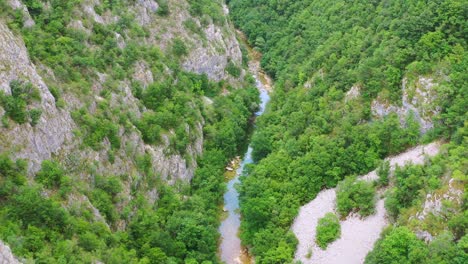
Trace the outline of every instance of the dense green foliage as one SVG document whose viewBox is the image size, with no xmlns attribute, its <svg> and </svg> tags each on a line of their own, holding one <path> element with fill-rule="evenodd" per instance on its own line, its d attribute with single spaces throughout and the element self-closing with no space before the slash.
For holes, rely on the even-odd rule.
<svg viewBox="0 0 468 264">
<path fill-rule="evenodd" d="M 28 0 L 23 1 L 35 23 L 27 27 L 21 10 L 14 11 L 4 0 L 0 0 L 0 13 L 15 34 L 22 36 L 32 61 L 53 73 L 41 74 L 55 99 L 56 106 L 70 113 L 77 126 L 73 131 L 78 151 L 57 156 L 43 162 L 39 171 L 26 180 L 26 163 L 20 160 L 14 162 L 4 154 L 0 158 L 0 239 L 10 245 L 15 255 L 37 263 L 218 263 L 217 250 L 220 205 L 225 187 L 223 174 L 226 163 L 244 149 L 253 114 L 258 108 L 258 90 L 246 81 L 235 88 L 224 81 L 217 82 L 209 80 L 206 74 L 194 74 L 182 70 L 181 63 L 194 47 L 181 36 L 169 40 L 165 51 L 161 51 L 150 38 L 149 28 L 138 24 L 133 9 L 137 3 L 133 0 L 99 1 L 90 5 L 99 16 L 118 18 L 107 23 L 94 22 L 84 10 L 84 0 L 54 1 Z M 190 183 L 174 179 L 169 174 L 165 180 L 155 170 L 150 153 L 134 155 L 132 143 L 143 143 L 134 137 L 141 135 L 144 143 L 156 146 L 168 144 L 164 151 L 166 155 L 177 154 L 185 158 L 187 165 L 196 161 L 198 166 Z M 29 106 L 36 99 L 28 83 L 12 84 L 12 96 L 1 95 L 1 102 L 6 114 L 2 121 L 6 125 L 9 118 L 19 123 L 31 122 L 33 126 L 39 121 L 40 111 Z M 184 23 L 185 27 L 204 41 L 204 28 L 212 21 L 222 28 L 226 21 L 220 1 L 188 1 L 189 13 L 193 16 Z M 128 171 L 128 175 L 114 175 L 101 169 L 104 164 L 88 161 L 82 164 L 80 154 L 89 152 L 108 157 L 108 162 L 120 170 Z M 158 0 L 157 20 L 169 18 L 172 8 L 181 8 L 175 1 Z M 136 80 L 136 68 L 140 65 L 151 72 L 154 82 L 143 84 Z M 203 138 L 203 156 L 197 157 L 192 154 L 195 140 Z M 240 76 L 240 69 L 231 64 L 227 71 L 234 76 Z M 83 27 L 72 26 L 78 19 Z"/>
<path fill-rule="evenodd" d="M 378 168 L 376 172 L 379 178 L 378 183 L 381 186 L 387 186 L 389 182 L 390 172 L 390 163 L 387 161 L 383 161 Z"/>
<path fill-rule="evenodd" d="M 325 250 L 327 248 L 328 244 L 334 241 L 340 237 L 341 233 L 341 229 L 339 220 L 337 216 L 333 213 L 327 213 L 324 217 L 319 219 L 318 224 L 316 228 L 316 241 L 319 246 L 320 247 Z"/>
<path fill-rule="evenodd" d="M 0 155 L 0 238 L 11 246 L 16 255 L 42 263 L 218 263 L 217 248 L 220 205 L 224 189 L 223 171 L 226 163 L 244 147 L 251 115 L 257 107 L 258 92 L 253 87 L 237 90 L 225 83 L 208 81 L 207 76 L 183 72 L 179 64 L 190 53 L 191 45 L 180 36 L 168 42 L 166 53 L 151 45 L 149 30 L 139 25 L 129 7 L 135 0 L 105 0 L 93 7 L 96 14 L 117 17 L 116 21 L 100 24 L 79 16 L 89 33 L 71 26 L 82 0 L 60 1 L 23 0 L 35 23 L 26 28 L 21 10 L 13 11 L 4 0 L 0 0 L 0 12 L 12 30 L 23 37 L 32 62 L 51 68 L 54 78 L 44 78 L 59 108 L 70 110 L 78 127 L 73 131 L 76 139 L 96 152 L 106 150 L 109 163 L 115 162 L 117 153 L 125 152 L 128 165 L 138 167 L 129 175 L 104 175 L 96 172 L 101 164 L 78 164 L 78 157 L 71 155 L 43 162 L 40 170 L 28 180 L 25 160 L 12 161 L 7 155 Z M 332 1 L 322 0 L 228 0 L 233 20 L 246 34 L 251 45 L 263 52 L 262 65 L 277 82 L 269 109 L 258 121 L 258 130 L 253 136 L 254 158 L 258 164 L 249 168 L 240 188 L 241 212 L 243 216 L 241 238 L 255 256 L 257 263 L 290 263 L 298 241 L 289 229 L 300 205 L 314 198 L 321 189 L 333 187 L 344 180 L 339 187 L 338 208 L 343 216 L 356 209 L 363 215 L 372 214 L 375 191 L 369 184 L 353 181 L 349 176 L 362 174 L 374 169 L 385 157 L 399 152 L 420 142 L 419 124 L 410 112 L 403 123 L 395 113 L 378 120 L 371 115 L 371 101 L 377 97 L 395 105 L 401 105 L 402 78 L 407 77 L 409 85 L 421 76 L 432 76 L 437 84 L 437 101 L 442 113 L 434 118 L 436 125 L 422 140 L 428 141 L 440 136 L 451 141 L 446 153 L 423 166 L 407 166 L 397 169 L 394 179 L 389 178 L 385 163 L 379 170 L 380 184 L 392 186 L 387 195 L 386 206 L 397 225 L 416 229 L 420 224 L 437 237 L 428 246 L 405 227 L 392 229 L 386 233 L 366 260 L 370 263 L 466 263 L 467 193 L 460 204 L 445 202 L 442 215 L 432 215 L 417 224 L 409 218 L 428 193 L 446 187 L 444 176 L 455 178 L 457 183 L 466 186 L 467 100 L 466 4 L 461 0 Z M 203 122 L 204 151 L 191 184 L 176 181 L 171 187 L 153 170 L 149 154 L 133 155 L 123 137 L 135 133 L 140 135 L 146 144 L 159 145 L 168 142 L 167 154 L 181 154 L 190 163 L 186 150 L 197 137 L 194 131 Z M 39 122 L 41 111 L 30 106 L 40 100 L 29 83 L 12 82 L 12 95 L 0 94 L 0 101 L 6 113 L 1 122 L 7 126 L 10 119 L 20 124 L 28 122 L 34 126 Z M 188 18 L 182 25 L 206 42 L 202 29 L 212 21 L 219 26 L 225 23 L 222 1 L 188 0 L 189 14 L 200 19 L 201 25 Z M 156 81 L 147 86 L 133 79 L 135 64 L 143 61 Z M 326 223 L 337 220 L 322 220 L 319 242 L 324 245 L 337 235 L 337 228 L 328 229 Z M 157 0 L 159 20 L 171 16 L 172 1 Z M 133 107 L 115 99 L 127 93 L 129 86 L 136 100 Z M 236 78 L 242 71 L 230 61 L 224 71 Z M 352 86 L 359 87 L 360 96 L 350 101 L 345 94 Z M 64 104 L 70 94 L 84 104 Z M 140 116 L 132 112 L 132 107 L 139 108 Z M 156 189 L 155 199 L 147 199 Z"/>
<path fill-rule="evenodd" d="M 144 159 L 140 161 L 143 178 L 154 178 L 159 197 L 155 204 L 150 204 L 141 195 L 149 186 L 140 185 L 136 182 L 131 194 L 136 196 L 128 208 L 122 211 L 118 210 L 118 205 L 122 199 L 122 182 L 129 181 L 128 177 L 105 176 L 95 175 L 92 188 L 86 195 L 112 228 L 107 227 L 101 222 L 93 220 L 93 212 L 88 208 L 63 207 L 60 205 L 67 193 L 79 191 L 80 185 L 71 186 L 68 177 L 58 163 L 51 161 L 44 161 L 41 169 L 36 175 L 36 181 L 43 185 L 30 185 L 26 183 L 26 164 L 19 159 L 15 164 L 5 155 L 0 156 L 0 227 L 0 238 L 10 244 L 16 255 L 49 263 L 71 262 L 80 263 L 87 263 L 97 259 L 110 263 L 182 263 L 191 261 L 209 263 L 217 263 L 217 247 L 220 204 L 224 190 L 224 169 L 226 162 L 243 148 L 250 115 L 257 109 L 258 91 L 252 87 L 244 90 L 235 90 L 228 96 L 217 96 L 214 103 L 218 107 L 207 109 L 204 113 L 209 124 L 206 128 L 207 143 L 203 157 L 198 161 L 198 166 L 191 187 L 184 187 L 180 190 L 164 184 L 148 168 L 152 167 Z M 129 222 L 128 230 L 115 231 L 115 224 L 123 219 Z M 42 187 L 59 190 L 44 197 Z"/>
<path fill-rule="evenodd" d="M 300 205 L 315 197 L 321 189 L 334 186 L 346 176 L 363 174 L 375 168 L 383 158 L 398 153 L 420 141 L 419 124 L 410 112 L 402 123 L 394 113 L 381 120 L 372 117 L 371 102 L 377 97 L 395 105 L 401 105 L 402 92 L 401 85 L 404 77 L 411 81 L 427 75 L 433 76 L 439 83 L 437 104 L 441 106 L 441 115 L 434 117 L 436 128 L 428 133 L 425 141 L 440 136 L 450 138 L 466 119 L 467 92 L 466 77 L 462 69 L 467 66 L 465 5 L 461 0 L 365 1 L 286 0 L 282 1 L 260 0 L 230 0 L 229 4 L 234 22 L 247 35 L 249 42 L 263 53 L 262 66 L 277 81 L 268 111 L 258 121 L 258 128 L 253 137 L 254 159 L 258 162 L 242 180 L 240 198 L 243 217 L 241 238 L 255 256 L 258 263 L 278 263 L 291 261 L 293 253 L 284 261 L 279 258 L 294 251 L 296 242 L 289 233 L 290 227 Z M 359 87 L 360 96 L 350 101 L 345 94 L 352 86 Z"/>
<path fill-rule="evenodd" d="M 466 242 L 462 242 L 457 245 L 453 243 L 453 236 L 449 233 L 443 233 L 427 245 L 416 237 L 410 230 L 405 227 L 400 227 L 385 231 L 382 237 L 376 244 L 374 250 L 366 257 L 365 264 L 382 264 L 399 263 L 418 264 L 416 263 L 441 264 L 450 263 L 457 264 L 466 263 L 468 256 L 466 252 Z"/>
<path fill-rule="evenodd" d="M 360 215 L 364 217 L 372 214 L 375 212 L 376 194 L 375 190 L 371 183 L 363 180 L 357 180 L 353 177 L 348 177 L 343 181 L 338 184 L 336 193 L 337 193 L 336 203 L 337 207 L 337 210 L 341 217 L 345 217 L 352 211 L 357 211 Z"/>
<path fill-rule="evenodd" d="M 375 247 L 374 251 L 367 256 L 366 263 L 378 263 L 382 264 L 387 263 L 424 263 L 427 257 L 427 250 L 424 243 L 417 238 L 411 231 L 403 227 L 391 230 L 384 238 L 383 240 L 379 241 Z"/>
<path fill-rule="evenodd" d="M 41 100 L 40 95 L 38 89 L 28 82 L 14 81 L 10 82 L 11 95 L 7 95 L 0 91 L 0 101 L 1 105 L 5 110 L 5 115 L 13 120 L 19 124 L 23 124 L 29 121 L 32 126 L 34 126 L 37 124 L 42 112 L 38 109 L 31 108 L 30 105 L 32 102 Z"/>
<path fill-rule="evenodd" d="M 191 15 L 198 16 L 202 18 L 202 23 L 207 23 L 208 18 L 212 19 L 215 24 L 221 24 L 225 22 L 225 18 L 223 14 L 222 3 L 220 0 L 186 0 L 189 4 L 189 11 Z"/>
</svg>

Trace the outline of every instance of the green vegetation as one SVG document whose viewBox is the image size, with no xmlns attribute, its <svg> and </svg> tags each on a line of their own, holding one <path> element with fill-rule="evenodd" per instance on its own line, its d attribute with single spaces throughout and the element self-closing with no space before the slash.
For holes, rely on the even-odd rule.
<svg viewBox="0 0 468 264">
<path fill-rule="evenodd" d="M 81 10 L 83 1 L 23 1 L 36 24 L 25 28 L 22 12 L 12 10 L 4 1 L 0 0 L 0 12 L 11 29 L 24 40 L 31 59 L 34 63 L 52 71 L 53 75 L 42 74 L 58 107 L 70 113 L 77 126 L 73 131 L 76 142 L 83 143 L 65 155 L 60 154 L 43 162 L 39 171 L 27 179 L 26 164 L 20 160 L 15 162 L 4 155 L 0 155 L 0 239 L 9 244 L 15 254 L 28 262 L 47 263 L 218 263 L 217 248 L 220 205 L 225 188 L 223 173 L 227 162 L 244 150 L 252 115 L 258 108 L 258 90 L 247 83 L 242 87 L 232 87 L 225 81 L 215 82 L 208 79 L 207 75 L 184 72 L 178 62 L 190 53 L 191 44 L 180 38 L 170 39 L 166 52 L 161 51 L 150 38 L 150 28 L 139 26 L 131 7 L 136 4 L 133 0 L 102 1 L 94 6 L 94 11 L 103 17 L 110 16 L 117 18 L 109 23 L 96 23 Z M 150 153 L 135 155 L 134 137 L 140 135 L 145 143 L 157 146 L 169 142 L 165 155 L 180 154 L 188 164 L 196 161 L 198 166 L 190 183 L 174 179 L 174 175 L 166 175 L 174 185 L 170 185 L 155 170 Z M 33 125 L 39 121 L 41 111 L 29 107 L 36 98 L 27 83 L 21 83 L 22 91 L 18 97 L 2 95 L 0 100 L 6 113 L 1 122 L 8 125 L 8 118 L 20 123 L 29 122 Z M 203 29 L 211 20 L 218 25 L 224 25 L 225 19 L 220 1 L 189 1 L 191 14 L 200 18 L 201 26 L 196 25 L 195 18 L 186 20 L 184 27 L 203 38 Z M 135 76 L 139 64 L 152 74 L 154 83 L 141 83 Z M 109 163 L 85 162 L 81 154 L 90 152 L 108 158 Z M 161 20 L 168 16 L 172 2 L 160 0 L 157 14 Z M 194 157 L 189 150 L 200 137 L 204 139 L 202 157 Z M 114 175 L 101 169 L 108 166 L 120 170 L 127 170 L 129 175 Z M 72 25 L 79 19 L 86 31 Z M 136 100 L 128 95 L 129 87 Z M 232 68 L 234 74 L 241 69 Z"/>
<path fill-rule="evenodd" d="M 418 239 L 411 231 L 403 227 L 401 228 L 396 228 L 392 230 L 381 240 L 376 244 L 374 251 L 369 254 L 366 258 L 366 263 L 413 263 L 425 263 L 428 253 L 424 243 Z"/>
<path fill-rule="evenodd" d="M 65 176 L 65 171 L 56 161 L 44 161 L 40 171 L 34 176 L 38 183 L 26 184 L 26 163 L 20 160 L 13 162 L 5 154 L 0 157 L 0 238 L 11 246 L 15 254 L 26 258 L 49 263 L 65 262 L 87 263 L 97 260 L 113 263 L 124 261 L 128 263 L 185 263 L 190 261 L 212 263 L 218 263 L 217 254 L 217 247 L 220 204 L 225 189 L 223 176 L 225 164 L 243 148 L 250 116 L 256 110 L 258 103 L 258 92 L 255 87 L 235 90 L 228 96 L 218 96 L 213 100 L 217 108 L 204 109 L 207 125 L 204 132 L 207 139 L 203 156 L 198 161 L 198 167 L 191 185 L 181 189 L 164 184 L 151 170 L 151 160 L 144 157 L 139 161 L 141 178 L 147 179 L 145 185 L 141 180 L 133 179 L 131 195 L 136 197 L 128 204 L 128 209 L 118 210 L 119 204 L 124 200 L 122 183 L 131 180 L 126 176 L 106 176 L 94 175 L 92 184 L 84 193 L 103 216 L 110 228 L 96 220 L 91 209 L 83 207 L 62 207 L 61 204 L 68 194 L 81 195 L 82 183 L 70 185 L 69 176 Z M 142 194 L 152 188 L 156 188 L 159 196 L 155 204 L 149 204 Z M 128 221 L 128 229 L 116 231 L 116 226 L 120 220 Z M 44 196 L 42 188 L 56 189 L 60 190 Z"/>
<path fill-rule="evenodd" d="M 36 181 L 43 184 L 46 188 L 58 187 L 61 185 L 64 178 L 65 177 L 63 168 L 59 167 L 61 166 L 54 161 L 46 160 L 42 162 L 41 170 L 36 174 Z"/>
<path fill-rule="evenodd" d="M 238 27 L 246 33 L 250 44 L 263 53 L 262 66 L 276 81 L 275 91 L 266 113 L 256 121 L 258 130 L 252 137 L 254 165 L 248 168 L 239 188 L 242 215 L 241 238 L 260 263 L 291 263 L 297 241 L 289 228 L 300 206 L 314 198 L 320 190 L 339 185 L 338 209 L 343 216 L 356 209 L 364 216 L 372 213 L 375 194 L 374 187 L 351 177 L 374 170 L 384 158 L 421 142 L 441 138 L 451 142 L 443 154 L 424 165 L 399 167 L 392 178 L 385 163 L 379 167 L 380 186 L 389 186 L 386 205 L 396 227 L 386 232 L 367 259 L 368 263 L 465 263 L 467 246 L 466 160 L 467 152 L 467 100 L 466 4 L 460 0 L 365 1 L 287 0 L 229 0 L 232 17 Z M 129 176 L 102 172 L 102 163 L 81 163 L 81 155 L 60 153 L 44 163 L 35 175 L 27 175 L 26 162 L 0 155 L 0 238 L 11 246 L 15 254 L 29 262 L 48 263 L 218 263 L 217 250 L 220 205 L 225 187 L 222 175 L 227 162 L 244 148 L 251 117 L 258 106 L 258 91 L 253 87 L 236 89 L 224 81 L 212 83 L 207 76 L 183 72 L 179 63 L 194 45 L 179 37 L 168 41 L 166 53 L 150 43 L 162 37 L 137 23 L 130 7 L 134 0 L 105 0 L 93 7 L 96 14 L 118 18 L 101 24 L 80 15 L 82 0 L 58 1 L 24 0 L 35 24 L 26 28 L 21 10 L 15 11 L 0 0 L 0 13 L 15 34 L 22 36 L 32 61 L 53 74 L 44 78 L 59 108 L 71 112 L 77 128 L 73 131 L 81 150 L 104 155 L 117 171 L 120 166 L 129 168 Z M 403 77 L 411 84 L 421 76 L 433 78 L 441 113 L 433 117 L 436 126 L 421 139 L 417 117 L 410 112 L 406 118 L 391 114 L 381 119 L 372 116 L 371 105 L 375 98 L 385 99 L 385 104 L 401 105 Z M 198 158 L 195 176 L 190 183 L 175 180 L 171 186 L 154 171 L 150 153 L 135 155 L 127 138 L 140 134 L 146 144 L 159 145 L 169 141 L 166 154 L 179 154 L 192 163 L 187 150 L 196 139 L 199 125 L 203 123 L 204 153 Z M 0 102 L 5 112 L 1 122 L 7 127 L 10 119 L 20 124 L 37 125 L 42 111 L 31 107 L 40 99 L 36 88 L 26 82 L 11 82 L 12 95 L 0 94 Z M 226 22 L 221 1 L 188 0 L 189 13 L 201 21 L 200 27 L 192 18 L 183 22 L 184 27 L 203 38 L 203 28 L 211 21 L 220 26 Z M 429 192 L 447 192 L 447 180 L 455 178 L 455 185 L 465 193 L 461 201 L 443 201 L 442 213 L 430 215 L 420 221 L 414 217 Z M 322 219 L 319 242 L 324 246 L 339 235 L 339 227 L 330 228 L 337 218 Z M 143 84 L 136 80 L 136 66 L 141 63 L 152 74 L 154 82 Z M 158 20 L 170 16 L 171 1 L 159 0 Z M 428 245 L 415 237 L 414 230 L 427 230 L 436 238 Z M 230 61 L 225 70 L 233 77 L 240 77 L 241 69 Z M 353 85 L 360 88 L 360 95 L 351 100 L 345 95 Z M 87 30 L 82 30 L 70 24 L 79 18 Z M 129 86 L 136 100 L 126 98 Z"/>
<path fill-rule="evenodd" d="M 390 172 L 390 163 L 387 161 L 383 161 L 380 165 L 377 170 L 377 174 L 379 178 L 378 183 L 381 186 L 387 186 L 389 182 Z"/>
<path fill-rule="evenodd" d="M 357 211 L 363 217 L 371 215 L 375 212 L 376 192 L 374 188 L 371 183 L 361 180 L 357 180 L 353 177 L 348 177 L 343 181 L 338 184 L 337 189 L 337 210 L 341 217 L 346 217 L 349 213 L 353 211 Z"/>
<path fill-rule="evenodd" d="M 410 230 L 405 227 L 399 227 L 384 232 L 383 237 L 377 243 L 374 250 L 366 257 L 365 263 L 370 264 L 377 263 L 381 264 L 394 263 L 427 263 L 432 264 L 451 263 L 458 264 L 465 263 L 468 258 L 466 251 L 466 243 L 461 241 L 457 246 L 453 241 L 453 236 L 449 233 L 444 233 L 437 237 L 427 245 L 416 237 Z"/>
<path fill-rule="evenodd" d="M 207 23 L 206 18 L 211 18 L 215 24 L 221 25 L 225 22 L 225 18 L 223 14 L 222 1 L 216 0 L 188 0 L 189 6 L 189 10 L 191 15 L 201 17 L 202 19 L 202 23 Z"/>
<path fill-rule="evenodd" d="M 395 177 L 390 179 L 390 185 L 394 186 L 386 195 L 385 206 L 395 222 L 394 227 L 383 233 L 381 238 L 377 243 L 374 249 L 366 258 L 366 263 L 392 263 L 396 261 L 400 263 L 465 263 L 468 259 L 466 248 L 467 213 L 466 176 L 460 176 L 467 174 L 466 158 L 467 152 L 466 123 L 463 128 L 459 128 L 454 135 L 451 143 L 446 146 L 447 151 L 433 158 L 424 165 L 407 165 L 401 168 L 397 167 L 395 171 Z M 431 212 L 422 218 L 414 218 L 415 212 L 421 212 L 421 205 L 428 200 L 440 199 L 441 205 L 440 211 Z M 425 230 L 433 236 L 433 240 L 427 243 L 417 239 L 413 232 L 420 230 Z M 458 198 L 445 198 L 449 191 L 461 191 L 462 195 Z"/>
<path fill-rule="evenodd" d="M 108 118 L 106 118 L 106 110 L 108 109 L 108 105 L 104 102 L 99 103 L 99 112 L 101 113 L 94 115 L 90 114 L 83 108 L 73 113 L 72 115 L 75 121 L 80 125 L 83 136 L 84 144 L 96 150 L 100 149 L 102 141 L 106 138 L 110 141 L 111 147 L 115 149 L 119 149 L 121 144 L 119 136 L 118 126 Z"/>
<path fill-rule="evenodd" d="M 11 95 L 7 95 L 0 91 L 0 101 L 1 105 L 5 110 L 5 116 L 7 116 L 17 123 L 19 124 L 23 124 L 29 121 L 32 126 L 38 125 L 37 124 L 42 112 L 38 109 L 31 108 L 29 105 L 35 101 L 41 101 L 39 90 L 30 83 L 28 82 L 23 82 L 15 80 L 10 83 Z"/>
<path fill-rule="evenodd" d="M 232 76 L 238 78 L 239 78 L 241 73 L 241 69 L 235 65 L 232 61 L 229 61 L 226 67 L 226 71 Z"/>
<path fill-rule="evenodd" d="M 319 219 L 318 224 L 316 228 L 316 242 L 321 248 L 325 250 L 327 248 L 328 244 L 334 241 L 340 237 L 341 233 L 341 229 L 339 220 L 337 216 L 333 213 L 327 213 L 324 217 Z"/>
<path fill-rule="evenodd" d="M 158 0 L 157 2 L 159 6 L 157 12 L 157 14 L 163 16 L 167 16 L 169 13 L 169 8 L 168 1 L 166 0 Z"/>
<path fill-rule="evenodd" d="M 172 45 L 172 49 L 175 56 L 180 57 L 184 56 L 188 54 L 188 50 L 183 40 L 179 38 L 175 38 Z"/>
<path fill-rule="evenodd" d="M 269 109 L 257 122 L 257 130 L 252 140 L 253 156 L 257 163 L 242 180 L 240 199 L 243 218 L 241 225 L 241 238 L 255 256 L 257 263 L 279 263 L 292 261 L 296 241 L 290 235 L 290 227 L 300 205 L 312 200 L 321 189 L 333 187 L 347 176 L 364 174 L 376 168 L 381 160 L 420 142 L 419 124 L 410 112 L 403 122 L 393 113 L 380 120 L 372 116 L 371 105 L 375 97 L 385 97 L 387 103 L 401 105 L 403 77 L 414 80 L 422 76 L 432 76 L 439 83 L 437 104 L 441 107 L 441 114 L 434 117 L 435 127 L 426 137 L 432 139 L 440 137 L 452 139 L 459 128 L 463 126 L 467 116 L 462 106 L 467 104 L 466 76 L 461 68 L 467 67 L 466 38 L 464 32 L 463 0 L 425 1 L 338 1 L 310 0 L 304 1 L 230 0 L 232 21 L 247 35 L 249 43 L 263 53 L 262 66 L 276 81 Z M 361 95 L 349 101 L 345 94 L 353 86 L 359 87 Z M 413 195 L 401 192 L 395 199 L 412 205 Z M 406 192 L 422 188 L 418 182 L 412 187 L 404 188 Z M 352 204 L 356 202 L 345 198 L 342 204 Z M 437 181 L 429 177 L 427 183 L 436 185 Z M 372 210 L 368 206 L 363 212 L 368 215 Z M 371 187 L 365 197 L 371 197 Z M 355 206 L 346 206 L 346 212 Z"/>
</svg>

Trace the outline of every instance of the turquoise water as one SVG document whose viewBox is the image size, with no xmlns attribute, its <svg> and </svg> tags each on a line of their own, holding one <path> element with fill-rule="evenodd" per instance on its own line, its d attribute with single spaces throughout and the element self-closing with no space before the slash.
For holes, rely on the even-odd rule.
<svg viewBox="0 0 468 264">
<path fill-rule="evenodd" d="M 240 225 L 239 202 L 239 195 L 235 187 L 235 185 L 239 183 L 239 177 L 242 173 L 245 166 L 253 162 L 251 154 L 252 154 L 252 147 L 249 145 L 247 152 L 246 152 L 234 178 L 227 183 L 227 191 L 224 195 L 224 209 L 226 210 L 228 215 L 226 219 L 222 221 L 219 230 L 222 239 L 220 247 L 220 252 L 221 260 L 228 264 L 243 263 L 241 255 L 241 243 L 238 234 Z M 266 105 L 270 99 L 268 92 L 264 88 L 262 83 L 257 79 L 257 86 L 259 89 L 261 102 L 259 110 L 256 114 L 256 117 L 262 115 L 265 109 Z"/>
</svg>

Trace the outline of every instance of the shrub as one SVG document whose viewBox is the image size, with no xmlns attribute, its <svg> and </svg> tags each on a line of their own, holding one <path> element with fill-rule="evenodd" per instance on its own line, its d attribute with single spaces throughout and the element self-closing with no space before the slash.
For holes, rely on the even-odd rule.
<svg viewBox="0 0 468 264">
<path fill-rule="evenodd" d="M 43 112 L 39 109 L 33 109 L 29 111 L 29 115 L 31 120 L 30 123 L 33 127 L 37 125 L 39 121 L 40 117 L 42 113 Z"/>
<path fill-rule="evenodd" d="M 167 0 L 159 0 L 158 3 L 159 7 L 156 12 L 157 12 L 157 14 L 161 16 L 165 16 L 169 14 L 169 8 Z"/>
<path fill-rule="evenodd" d="M 2 95 L 1 97 L 1 101 L 3 106 L 5 110 L 5 115 L 8 116 L 14 121 L 19 124 L 24 124 L 27 120 L 27 115 L 26 104 L 27 103 L 22 100 L 17 99 L 13 98 L 15 97 Z"/>
<path fill-rule="evenodd" d="M 85 135 L 83 140 L 84 144 L 96 150 L 100 150 L 102 141 L 106 138 L 108 139 L 111 145 L 112 149 L 119 149 L 121 142 L 119 135 L 119 126 L 109 119 L 107 110 L 108 108 L 107 104 L 100 104 L 99 106 L 102 112 L 92 115 L 85 110 L 84 108 L 74 112 L 72 114 L 73 119 L 81 126 L 81 130 Z"/>
<path fill-rule="evenodd" d="M 333 213 L 327 213 L 323 218 L 319 219 L 318 224 L 316 228 L 316 241 L 320 248 L 325 249 L 327 248 L 328 244 L 334 241 L 340 237 L 341 233 L 341 229 L 338 217 Z"/>
<path fill-rule="evenodd" d="M 417 199 L 420 193 L 420 190 L 424 187 L 427 180 L 427 176 L 422 166 L 416 165 L 407 165 L 403 167 L 396 167 L 394 172 L 395 182 L 395 186 L 387 195 L 385 202 L 385 207 L 392 218 L 396 219 L 400 213 L 402 209 L 410 207 Z"/>
<path fill-rule="evenodd" d="M 232 76 L 236 78 L 240 77 L 241 71 L 242 70 L 238 67 L 230 60 L 227 65 L 225 70 Z"/>
<path fill-rule="evenodd" d="M 386 186 L 389 184 L 390 168 L 390 163 L 387 161 L 383 161 L 380 165 L 377 170 L 377 174 L 379 178 L 378 183 L 381 186 Z"/>
<path fill-rule="evenodd" d="M 39 90 L 30 83 L 23 82 L 15 80 L 10 83 L 11 95 L 6 95 L 0 92 L 0 102 L 5 110 L 5 114 L 13 120 L 19 124 L 23 124 L 27 122 L 31 115 L 31 126 L 37 124 L 41 111 L 36 109 L 31 110 L 28 114 L 27 107 L 33 101 L 40 101 L 40 95 Z"/>
<path fill-rule="evenodd" d="M 29 225 L 33 225 L 42 228 L 47 228 L 56 231 L 65 232 L 69 226 L 69 216 L 65 210 L 61 206 L 58 202 L 55 202 L 47 198 L 42 197 L 40 190 L 25 186 L 24 185 L 19 192 L 12 197 L 9 208 L 9 217 L 23 224 L 22 225 L 24 229 Z"/>
<path fill-rule="evenodd" d="M 377 242 L 375 248 L 370 252 L 366 258 L 365 263 L 369 264 L 404 263 L 426 263 L 426 256 L 428 252 L 424 242 L 420 241 L 410 230 L 405 227 L 399 227 L 392 230 L 385 236 Z"/>
<path fill-rule="evenodd" d="M 61 185 L 62 178 L 64 177 L 64 171 L 59 164 L 53 161 L 48 160 L 44 160 L 41 167 L 40 171 L 36 174 L 36 180 L 41 183 L 45 186 L 49 188 L 52 187 L 57 187 Z"/>
<path fill-rule="evenodd" d="M 186 45 L 185 45 L 184 41 L 179 38 L 175 38 L 173 42 L 172 47 L 173 54 L 177 56 L 177 57 L 181 57 L 186 55 L 188 54 L 188 50 Z"/>
<path fill-rule="evenodd" d="M 183 23 L 184 27 L 191 31 L 191 32 L 200 36 L 203 38 L 205 38 L 204 32 L 203 31 L 197 24 L 194 20 L 190 18 L 190 19 L 185 20 Z"/>
<path fill-rule="evenodd" d="M 358 210 L 361 216 L 367 216 L 373 214 L 375 210 L 375 196 L 376 192 L 371 183 L 360 180 L 356 181 L 355 177 L 348 177 L 338 185 L 337 190 L 337 209 L 339 213 L 342 217 L 346 217 L 352 210 Z"/>
<path fill-rule="evenodd" d="M 104 246 L 102 241 L 94 234 L 90 232 L 87 232 L 79 236 L 79 238 L 78 245 L 87 251 L 93 251 L 98 250 L 102 247 Z"/>
</svg>

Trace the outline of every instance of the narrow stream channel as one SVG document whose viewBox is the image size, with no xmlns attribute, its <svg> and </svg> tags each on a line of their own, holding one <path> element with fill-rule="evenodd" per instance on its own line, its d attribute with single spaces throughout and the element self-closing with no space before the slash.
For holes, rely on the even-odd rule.
<svg viewBox="0 0 468 264">
<path fill-rule="evenodd" d="M 239 194 L 235 187 L 236 184 L 240 182 L 239 177 L 242 173 L 245 165 L 253 162 L 251 155 L 252 151 L 252 147 L 249 145 L 247 152 L 246 152 L 240 165 L 236 171 L 235 177 L 228 182 L 227 187 L 227 191 L 224 195 L 224 210 L 226 211 L 227 217 L 222 222 L 219 229 L 221 236 L 221 243 L 219 248 L 221 260 L 228 264 L 244 264 L 251 263 L 248 254 L 242 249 L 240 240 L 238 234 L 240 225 L 239 202 Z M 262 115 L 270 98 L 268 91 L 268 83 L 262 82 L 263 73 L 259 71 L 255 72 L 251 72 L 256 80 L 256 85 L 260 92 L 261 103 L 258 112 L 256 112 L 256 116 Z M 256 67 L 250 67 L 251 69 Z"/>
</svg>

